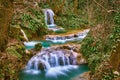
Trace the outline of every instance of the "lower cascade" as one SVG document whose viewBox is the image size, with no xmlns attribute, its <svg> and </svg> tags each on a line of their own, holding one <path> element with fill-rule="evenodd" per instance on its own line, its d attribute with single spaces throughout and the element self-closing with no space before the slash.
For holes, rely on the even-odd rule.
<svg viewBox="0 0 120 80">
<path fill-rule="evenodd" d="M 24 42 L 25 46 L 26 44 L 26 48 L 29 47 L 33 46 L 34 47 L 36 43 L 41 43 L 44 48 L 40 49 L 42 50 L 40 51 L 29 60 L 25 68 L 25 69 L 20 72 L 20 80 L 70 80 L 74 77 L 80 74 L 89 70 L 88 65 L 87 67 L 86 61 L 83 57 L 82 54 L 79 53 L 80 45 L 81 44 L 73 43 L 75 44 L 69 43 L 67 44 L 67 42 L 81 40 L 86 36 L 89 31 L 89 29 L 85 29 L 85 30 L 78 32 L 74 34 L 64 35 L 63 36 L 59 35 L 53 36 L 55 35 L 46 35 L 46 41 L 40 41 Z M 54 46 L 51 44 L 56 44 L 59 43 L 64 43 L 61 45 L 54 45 Z M 48 45 L 49 43 L 49 47 L 44 47 L 46 46 L 45 43 Z M 79 45 L 79 47 L 76 46 Z M 64 44 L 65 42 L 66 44 Z"/>
<path fill-rule="evenodd" d="M 54 50 L 48 49 L 46 49 L 42 51 L 36 55 L 31 58 L 28 63 L 26 68 L 28 69 L 43 70 L 47 70 L 53 67 L 60 66 L 70 65 L 74 65 L 77 64 L 76 61 L 77 53 L 73 52 L 74 51 L 70 51 L 59 49 L 60 50 L 52 49 Z"/>
<path fill-rule="evenodd" d="M 30 59 L 27 64 L 25 68 L 20 74 L 21 74 L 20 79 L 21 80 L 71 80 L 71 78 L 77 75 L 89 70 L 86 63 L 85 59 L 84 58 L 83 59 L 81 55 L 77 53 L 79 49 L 77 48 L 80 46 L 74 45 L 62 45 L 60 46 L 55 46 L 47 48 L 42 48 L 42 50 L 37 54 Z M 78 58 L 81 57 L 80 59 Z M 79 65 L 80 64 L 82 65 Z"/>
</svg>

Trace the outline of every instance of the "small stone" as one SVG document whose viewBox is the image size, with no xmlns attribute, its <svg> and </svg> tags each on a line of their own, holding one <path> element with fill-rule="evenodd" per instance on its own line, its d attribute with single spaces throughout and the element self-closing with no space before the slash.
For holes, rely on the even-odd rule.
<svg viewBox="0 0 120 80">
<path fill-rule="evenodd" d="M 74 37 L 78 37 L 77 33 L 76 35 L 75 33 Z"/>
<path fill-rule="evenodd" d="M 25 52 L 26 54 L 30 54 L 30 51 L 26 49 Z"/>
<path fill-rule="evenodd" d="M 114 71 L 113 74 L 118 75 L 120 75 L 120 73 L 118 71 Z"/>
</svg>

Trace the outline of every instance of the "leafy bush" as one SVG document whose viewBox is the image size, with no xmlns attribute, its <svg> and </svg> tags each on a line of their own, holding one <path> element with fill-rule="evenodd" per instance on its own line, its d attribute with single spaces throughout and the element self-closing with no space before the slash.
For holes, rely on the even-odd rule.
<svg viewBox="0 0 120 80">
<path fill-rule="evenodd" d="M 117 14 L 114 19 L 114 24 L 115 22 L 114 26 L 108 26 L 112 28 L 112 33 L 107 33 L 105 29 L 105 27 L 100 28 L 104 30 L 101 30 L 98 28 L 96 32 L 96 29 L 91 30 L 91 31 L 85 39 L 83 40 L 81 48 L 81 51 L 85 57 L 86 57 L 88 61 L 88 65 L 90 66 L 90 69 L 93 75 L 97 75 L 96 74 L 100 76 L 101 74 L 101 78 L 98 79 L 103 80 L 112 80 L 117 76 L 113 74 L 113 71 L 109 71 L 109 70 L 104 71 L 105 69 L 111 67 L 109 66 L 105 67 L 104 65 L 106 65 L 103 63 L 107 62 L 107 64 L 109 59 L 110 61 L 109 57 L 110 59 L 111 54 L 110 54 L 113 49 L 114 51 L 114 47 L 115 49 L 119 43 L 120 36 L 119 32 L 120 33 L 119 19 L 117 18 L 120 16 L 117 12 Z M 104 35 L 107 34 L 107 35 L 105 38 L 103 35 Z M 102 33 L 100 32 L 102 31 Z M 102 35 L 103 37 L 101 37 Z M 110 70 L 112 70 L 111 68 Z"/>
<path fill-rule="evenodd" d="M 6 50 L 7 53 L 13 56 L 15 56 L 21 58 L 22 56 L 21 57 L 20 52 L 19 54 L 14 46 L 10 46 L 12 47 L 8 47 Z"/>
<path fill-rule="evenodd" d="M 39 51 L 42 47 L 41 43 L 39 43 L 35 45 L 34 49 L 37 51 Z"/>
<path fill-rule="evenodd" d="M 87 36 L 85 40 L 84 41 L 84 42 L 81 48 L 82 52 L 85 57 L 89 57 L 89 55 L 91 55 L 94 51 L 94 47 L 92 45 L 93 41 L 94 43 L 94 38 L 91 36 Z"/>
<path fill-rule="evenodd" d="M 33 32 L 36 32 L 38 36 L 41 36 L 47 34 L 47 27 L 44 20 L 44 14 L 43 16 L 42 12 L 40 12 L 31 8 L 29 9 L 28 10 L 29 13 L 25 13 L 21 15 L 21 26 L 23 26 L 29 29 Z"/>
<path fill-rule="evenodd" d="M 42 25 L 44 24 L 42 24 L 33 18 L 28 14 L 23 14 L 21 17 L 22 22 L 23 20 L 23 24 L 26 24 L 27 21 L 27 27 L 32 30 L 35 31 L 39 28 L 44 27 L 42 28 L 46 27 Z"/>
<path fill-rule="evenodd" d="M 64 17 L 64 15 L 60 17 L 59 17 L 55 20 L 58 25 L 62 26 L 67 29 L 76 29 L 83 28 L 87 27 L 88 23 L 89 25 L 88 20 L 83 19 L 78 16 L 74 15 L 69 15 L 66 17 Z"/>
</svg>

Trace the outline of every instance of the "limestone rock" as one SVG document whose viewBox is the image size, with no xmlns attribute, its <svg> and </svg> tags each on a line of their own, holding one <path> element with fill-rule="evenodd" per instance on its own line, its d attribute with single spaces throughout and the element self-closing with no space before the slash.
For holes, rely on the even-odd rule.
<svg viewBox="0 0 120 80">
<path fill-rule="evenodd" d="M 84 73 L 78 76 L 71 79 L 72 80 L 90 80 L 90 72 L 84 72 Z"/>
</svg>

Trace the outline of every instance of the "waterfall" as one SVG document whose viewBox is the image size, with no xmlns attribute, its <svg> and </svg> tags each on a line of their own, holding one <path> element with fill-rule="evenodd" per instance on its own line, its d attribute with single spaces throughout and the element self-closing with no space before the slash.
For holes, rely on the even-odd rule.
<svg viewBox="0 0 120 80">
<path fill-rule="evenodd" d="M 74 55 L 70 55 L 72 54 L 71 51 L 63 51 L 62 49 L 60 50 L 52 49 L 52 51 L 50 47 L 50 49 L 48 48 L 49 49 L 44 49 L 36 55 L 31 58 L 28 63 L 26 67 L 26 69 L 42 70 L 46 70 L 50 69 L 54 67 L 64 66 L 69 65 L 74 65 L 76 64 L 72 62 L 76 62 L 76 59 Z M 67 56 L 66 54 L 67 52 Z"/>
<path fill-rule="evenodd" d="M 21 29 L 21 31 L 26 41 L 29 41 L 24 31 Z"/>
<path fill-rule="evenodd" d="M 70 41 L 82 40 L 83 39 L 87 36 L 87 34 L 90 30 L 91 29 L 86 29 L 82 31 L 75 34 L 66 35 L 62 36 L 58 35 L 53 37 L 54 36 L 46 36 L 46 40 L 49 41 L 53 42 L 54 43 L 64 43 Z"/>
<path fill-rule="evenodd" d="M 45 19 L 45 21 L 48 27 L 55 27 L 56 25 L 54 23 L 54 18 L 53 18 L 55 14 L 54 13 L 51 9 L 44 9 Z"/>
</svg>

